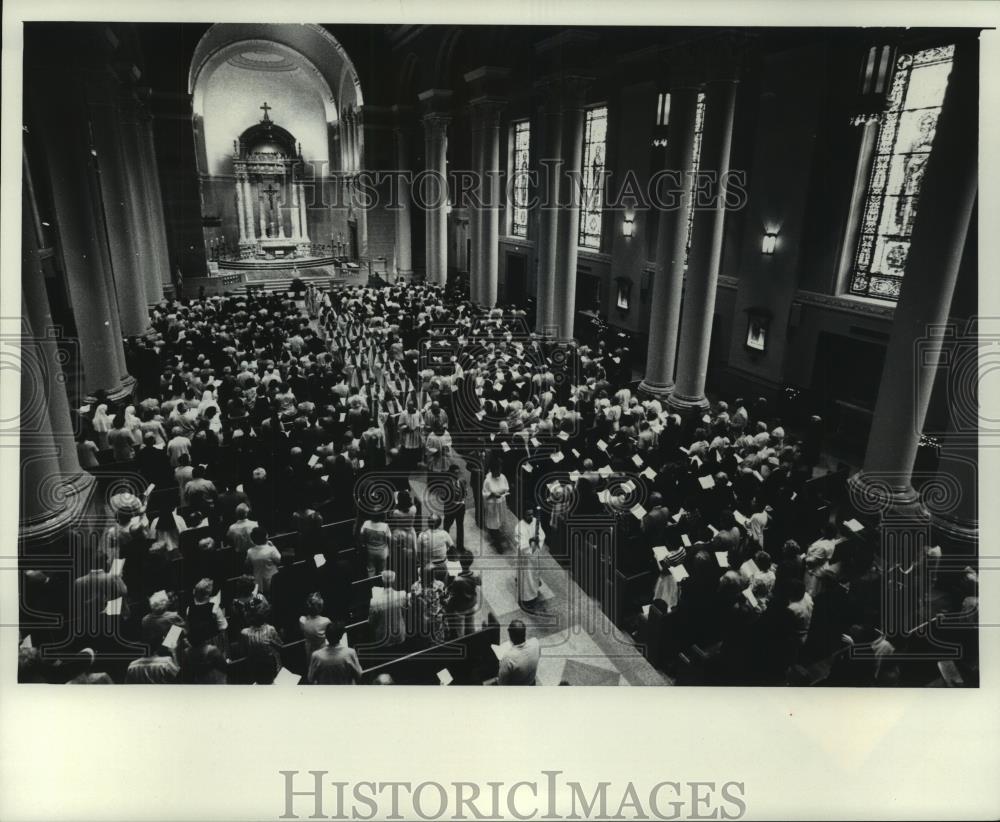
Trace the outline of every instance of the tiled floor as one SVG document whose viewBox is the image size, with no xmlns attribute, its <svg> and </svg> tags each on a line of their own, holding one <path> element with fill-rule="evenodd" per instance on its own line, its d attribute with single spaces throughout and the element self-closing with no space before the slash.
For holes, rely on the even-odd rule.
<svg viewBox="0 0 1000 822">
<path fill-rule="evenodd" d="M 542 646 L 542 656 L 538 676 L 540 685 L 559 685 L 563 680 L 572 685 L 657 685 L 672 684 L 671 680 L 650 665 L 630 637 L 618 629 L 604 614 L 597 603 L 583 592 L 567 571 L 548 555 L 542 556 L 539 576 L 554 594 L 539 613 L 529 613 L 520 608 L 517 601 L 516 560 L 512 537 L 516 522 L 512 513 L 506 512 L 500 552 L 476 525 L 473 507 L 470 500 L 465 519 L 465 547 L 476 556 L 473 567 L 482 577 L 483 620 L 490 609 L 504 628 L 514 619 L 521 619 L 528 627 L 528 636 L 538 637 Z M 421 499 L 425 484 L 420 474 L 410 478 L 414 490 Z M 428 502 L 426 507 L 433 511 L 434 505 Z"/>
</svg>

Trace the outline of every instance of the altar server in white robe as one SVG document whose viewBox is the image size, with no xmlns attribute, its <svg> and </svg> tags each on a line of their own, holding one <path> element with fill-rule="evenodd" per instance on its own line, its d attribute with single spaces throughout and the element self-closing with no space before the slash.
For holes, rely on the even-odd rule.
<svg viewBox="0 0 1000 822">
<path fill-rule="evenodd" d="M 504 513 L 506 509 L 505 499 L 509 492 L 509 484 L 507 478 L 501 471 L 499 466 L 494 466 L 483 481 L 482 492 L 484 511 L 484 525 L 489 535 L 494 541 L 498 539 L 502 525 Z"/>
<path fill-rule="evenodd" d="M 515 528 L 515 538 L 518 554 L 518 572 L 517 576 L 519 605 L 524 609 L 530 611 L 536 610 L 540 604 L 539 595 L 541 584 L 539 576 L 539 555 L 547 538 L 539 520 L 535 517 L 533 509 L 527 508 Z"/>
</svg>

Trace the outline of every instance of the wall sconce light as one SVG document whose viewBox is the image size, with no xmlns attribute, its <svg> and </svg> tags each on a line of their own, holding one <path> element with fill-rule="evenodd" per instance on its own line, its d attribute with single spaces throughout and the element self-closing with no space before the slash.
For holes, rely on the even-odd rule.
<svg viewBox="0 0 1000 822">
<path fill-rule="evenodd" d="M 622 235 L 627 239 L 631 239 L 634 235 L 634 218 L 625 218 L 622 225 Z"/>
<path fill-rule="evenodd" d="M 762 244 L 762 253 L 766 255 L 772 255 L 776 249 L 777 233 L 775 232 L 766 232 L 763 237 Z"/>
</svg>

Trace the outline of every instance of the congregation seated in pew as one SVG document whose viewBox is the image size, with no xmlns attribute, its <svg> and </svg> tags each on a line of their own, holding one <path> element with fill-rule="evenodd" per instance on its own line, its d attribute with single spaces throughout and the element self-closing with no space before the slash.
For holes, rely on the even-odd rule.
<svg viewBox="0 0 1000 822">
<path fill-rule="evenodd" d="M 613 581 L 622 595 L 611 618 L 645 642 L 649 658 L 668 672 L 726 684 L 779 684 L 796 668 L 836 652 L 852 625 L 875 630 L 878 568 L 869 549 L 854 531 L 836 539 L 843 496 L 834 481 L 814 476 L 818 452 L 799 441 L 763 400 L 721 402 L 687 420 L 635 392 L 619 367 L 628 352 L 525 334 L 517 315 L 482 311 L 438 286 L 425 285 L 337 288 L 317 299 L 315 318 L 279 294 L 226 295 L 157 305 L 152 311 L 152 335 L 132 342 L 158 363 L 157 391 L 119 409 L 104 401 L 79 414 L 79 449 L 96 470 L 103 452 L 154 487 L 115 510 L 91 569 L 73 585 L 97 612 L 114 600 L 126 636 L 146 645 L 127 681 L 285 681 L 282 651 L 294 645 L 307 682 L 367 681 L 366 654 L 380 666 L 393 654 L 422 666 L 423 649 L 477 635 L 488 608 L 463 535 L 466 494 L 499 553 L 519 538 L 509 522 L 521 520 L 545 536 L 536 544 L 570 568 L 586 566 L 595 547 L 566 538 L 583 521 L 613 532 Z M 166 614 L 184 614 L 184 638 L 167 649 L 162 644 Z M 360 643 L 337 651 L 349 622 Z"/>
</svg>

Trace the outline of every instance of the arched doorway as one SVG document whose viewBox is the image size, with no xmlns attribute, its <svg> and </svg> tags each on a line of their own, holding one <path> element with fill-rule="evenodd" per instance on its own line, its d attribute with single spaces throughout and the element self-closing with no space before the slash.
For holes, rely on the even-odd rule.
<svg viewBox="0 0 1000 822">
<path fill-rule="evenodd" d="M 189 74 L 196 161 L 199 177 L 205 250 L 209 270 L 303 268 L 326 265 L 346 254 L 349 218 L 359 222 L 364 237 L 365 213 L 352 207 L 354 172 L 363 165 L 364 144 L 360 114 L 363 98 L 357 72 L 342 46 L 323 27 L 312 25 L 216 24 L 207 31 L 196 47 Z"/>
</svg>

